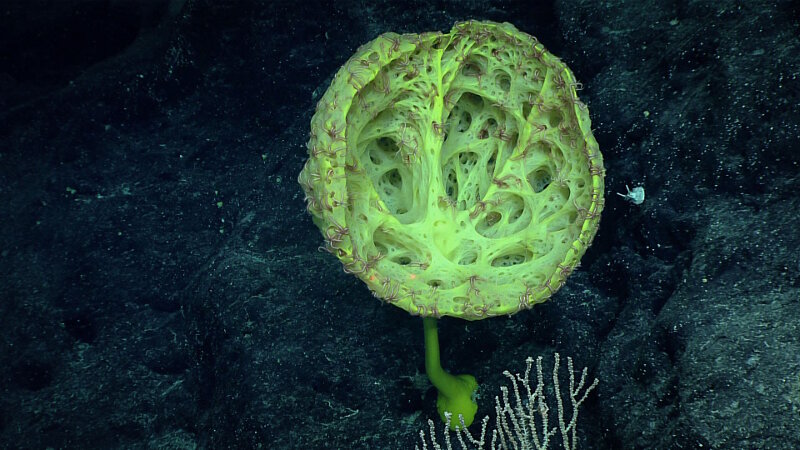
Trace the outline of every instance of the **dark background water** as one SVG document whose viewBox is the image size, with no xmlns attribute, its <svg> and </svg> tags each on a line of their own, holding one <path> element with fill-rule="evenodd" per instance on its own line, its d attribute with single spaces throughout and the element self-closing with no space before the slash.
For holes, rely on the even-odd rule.
<svg viewBox="0 0 800 450">
<path fill-rule="evenodd" d="M 800 6 L 795 1 L 597 2 L 363 1 L 305 2 L 157 1 L 5 1 L 0 8 L 0 448 L 214 448 L 411 449 L 435 412 L 435 393 L 425 378 L 421 320 L 379 302 L 330 255 L 317 250 L 323 239 L 307 214 L 296 178 L 305 159 L 310 117 L 334 73 L 360 45 L 385 32 L 448 31 L 455 21 L 470 19 L 505 21 L 534 36 L 569 65 L 579 80 L 607 166 L 607 200 L 600 231 L 578 270 L 549 302 L 514 316 L 470 323 L 447 318 L 439 324 L 445 366 L 475 375 L 482 384 L 481 415 L 490 413 L 505 370 L 523 371 L 526 356 L 570 355 L 601 383 L 580 410 L 579 436 L 584 449 L 800 449 L 800 79 Z M 647 200 L 637 206 L 616 195 L 628 186 L 644 186 Z"/>
</svg>

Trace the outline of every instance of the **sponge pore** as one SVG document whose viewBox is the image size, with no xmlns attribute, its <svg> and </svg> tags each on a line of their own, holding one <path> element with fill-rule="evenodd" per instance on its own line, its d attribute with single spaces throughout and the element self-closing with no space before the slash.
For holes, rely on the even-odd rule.
<svg viewBox="0 0 800 450">
<path fill-rule="evenodd" d="M 577 97 L 578 84 L 568 67 L 550 53 L 537 40 L 508 24 L 470 21 L 456 24 L 449 33 L 384 34 L 363 46 L 340 69 L 318 104 L 312 119 L 309 158 L 298 179 L 306 194 L 307 208 L 325 237 L 326 248 L 341 260 L 345 271 L 361 278 L 376 297 L 416 315 L 439 317 L 445 315 L 473 320 L 514 313 L 546 300 L 562 286 L 596 235 L 604 200 L 604 172 L 602 156 L 593 136 L 587 108 Z"/>
</svg>

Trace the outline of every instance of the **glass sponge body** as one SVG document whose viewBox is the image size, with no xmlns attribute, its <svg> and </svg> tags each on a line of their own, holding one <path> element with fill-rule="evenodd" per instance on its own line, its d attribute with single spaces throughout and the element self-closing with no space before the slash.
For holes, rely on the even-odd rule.
<svg viewBox="0 0 800 450">
<path fill-rule="evenodd" d="M 345 271 L 361 278 L 376 297 L 416 315 L 440 317 L 446 315 L 472 320 L 516 312 L 546 300 L 563 285 L 596 234 L 604 201 L 604 172 L 602 156 L 592 133 L 587 107 L 576 97 L 579 85 L 566 65 L 544 49 L 543 44 L 509 24 L 470 21 L 456 24 L 449 33 L 385 34 L 362 46 L 340 69 L 318 104 L 310 126 L 309 158 L 299 177 L 309 211 L 325 237 L 325 248 L 340 259 Z"/>
</svg>

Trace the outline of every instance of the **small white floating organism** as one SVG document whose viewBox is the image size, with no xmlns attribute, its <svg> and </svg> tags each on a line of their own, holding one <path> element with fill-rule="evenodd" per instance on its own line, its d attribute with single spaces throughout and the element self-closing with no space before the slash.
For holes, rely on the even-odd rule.
<svg viewBox="0 0 800 450">
<path fill-rule="evenodd" d="M 618 193 L 616 194 L 637 205 L 643 204 L 645 197 L 645 192 L 642 186 L 635 187 L 632 191 L 626 184 L 627 194 Z"/>
</svg>

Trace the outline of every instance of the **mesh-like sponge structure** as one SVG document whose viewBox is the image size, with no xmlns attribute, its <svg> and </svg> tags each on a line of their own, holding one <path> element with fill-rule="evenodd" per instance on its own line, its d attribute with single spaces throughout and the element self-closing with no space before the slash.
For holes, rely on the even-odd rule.
<svg viewBox="0 0 800 450">
<path fill-rule="evenodd" d="M 535 39 L 509 24 L 470 21 L 456 24 L 449 33 L 397 34 L 388 32 L 359 48 L 338 72 L 318 104 L 311 123 L 308 160 L 299 177 L 311 215 L 325 237 L 325 248 L 342 260 L 344 271 L 360 277 L 376 297 L 416 315 L 458 317 L 472 320 L 514 313 L 546 300 L 561 287 L 590 244 L 598 228 L 604 193 L 604 171 L 601 153 L 591 131 L 587 107 L 576 97 L 579 84 L 564 63 L 550 53 Z"/>
</svg>

